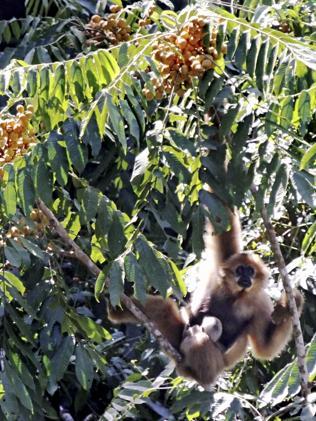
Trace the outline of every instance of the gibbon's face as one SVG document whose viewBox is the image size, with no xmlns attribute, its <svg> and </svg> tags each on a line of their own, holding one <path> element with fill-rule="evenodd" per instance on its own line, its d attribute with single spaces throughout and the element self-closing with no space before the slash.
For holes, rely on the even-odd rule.
<svg viewBox="0 0 316 421">
<path fill-rule="evenodd" d="M 257 255 L 250 253 L 240 253 L 232 256 L 224 263 L 223 267 L 225 275 L 225 280 L 228 287 L 234 292 L 243 291 L 252 291 L 255 289 L 260 289 L 264 287 L 268 276 L 268 270 L 262 261 Z"/>
</svg>

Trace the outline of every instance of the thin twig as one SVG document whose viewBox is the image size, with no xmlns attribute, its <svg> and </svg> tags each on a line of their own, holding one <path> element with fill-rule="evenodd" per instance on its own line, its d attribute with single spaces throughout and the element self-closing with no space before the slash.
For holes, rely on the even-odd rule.
<svg viewBox="0 0 316 421">
<path fill-rule="evenodd" d="M 262 207 L 261 213 L 266 230 L 269 239 L 276 263 L 277 264 L 282 281 L 288 300 L 289 310 L 292 316 L 293 330 L 293 334 L 295 342 L 298 367 L 299 371 L 302 396 L 306 399 L 309 393 L 308 380 L 308 373 L 306 363 L 306 352 L 299 316 L 289 276 L 287 271 L 286 266 L 279 243 L 277 239 L 276 234 L 265 207 Z M 252 186 L 252 193 L 256 196 L 256 188 Z"/>
<path fill-rule="evenodd" d="M 67 231 L 65 229 L 59 222 L 51 210 L 40 200 L 36 201 L 38 207 L 48 219 L 55 231 L 68 247 L 72 249 L 75 258 L 83 264 L 94 276 L 98 276 L 101 271 L 98 267 L 81 249 L 69 236 Z M 161 346 L 175 361 L 180 362 L 182 358 L 178 351 L 173 347 L 161 333 L 156 326 L 143 312 L 128 296 L 123 293 L 121 296 L 121 301 L 130 312 L 140 321 L 141 321 L 156 338 Z"/>
</svg>

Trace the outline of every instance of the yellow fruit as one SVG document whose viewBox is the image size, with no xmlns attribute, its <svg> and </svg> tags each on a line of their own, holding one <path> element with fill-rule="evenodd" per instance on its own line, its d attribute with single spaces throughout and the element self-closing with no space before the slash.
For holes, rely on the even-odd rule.
<svg viewBox="0 0 316 421">
<path fill-rule="evenodd" d="M 225 43 L 221 48 L 221 52 L 224 54 L 228 53 L 227 52 L 227 46 Z"/>
<path fill-rule="evenodd" d="M 118 5 L 111 5 L 109 9 L 111 13 L 116 13 L 120 11 L 121 9 L 122 11 L 122 7 Z"/>
<path fill-rule="evenodd" d="M 19 104 L 20 105 L 17 105 L 16 109 L 18 113 L 24 113 L 25 109 L 23 105 Z"/>
<path fill-rule="evenodd" d="M 26 112 L 25 110 L 25 114 L 26 118 L 30 119 L 32 117 L 33 113 L 31 111 L 27 110 Z"/>
<path fill-rule="evenodd" d="M 183 50 L 186 48 L 187 44 L 187 43 L 186 39 L 182 38 L 183 37 L 178 37 L 176 41 L 176 45 Z"/>
<path fill-rule="evenodd" d="M 189 39 L 190 35 L 187 31 L 183 31 L 180 33 L 180 37 L 184 39 Z"/>
<path fill-rule="evenodd" d="M 207 70 L 208 70 L 214 67 L 213 62 L 211 61 L 212 60 L 207 59 L 203 60 L 201 64 L 204 69 Z"/>
<path fill-rule="evenodd" d="M 179 71 L 181 74 L 186 76 L 187 75 L 189 71 L 188 66 L 184 64 L 185 65 L 182 65 L 180 69 L 179 70 Z"/>
<path fill-rule="evenodd" d="M 19 235 L 20 231 L 19 231 L 18 227 L 14 226 L 12 226 L 9 232 L 10 232 L 11 236 L 14 237 L 18 235 Z"/>
<path fill-rule="evenodd" d="M 96 24 L 100 23 L 101 19 L 102 18 L 98 15 L 94 15 L 91 17 L 91 21 Z"/>
<path fill-rule="evenodd" d="M 145 19 L 140 19 L 138 23 L 140 27 L 142 27 L 146 26 L 147 23 Z"/>
</svg>

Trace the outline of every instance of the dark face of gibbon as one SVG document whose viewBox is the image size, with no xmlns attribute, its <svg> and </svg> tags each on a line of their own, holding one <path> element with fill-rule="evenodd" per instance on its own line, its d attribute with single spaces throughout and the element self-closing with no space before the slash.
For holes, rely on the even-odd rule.
<svg viewBox="0 0 316 421">
<path fill-rule="evenodd" d="M 263 288 L 268 277 L 268 271 L 262 260 L 257 255 L 250 253 L 240 253 L 232 256 L 224 263 L 223 268 L 225 275 L 225 282 L 227 287 L 233 292 L 243 291 L 248 292 Z"/>
<path fill-rule="evenodd" d="M 249 265 L 245 265 L 241 264 L 243 265 L 238 265 L 235 270 L 235 275 L 237 282 L 238 285 L 243 288 L 248 288 L 252 286 L 253 279 L 255 276 L 255 271 L 253 267 Z"/>
</svg>

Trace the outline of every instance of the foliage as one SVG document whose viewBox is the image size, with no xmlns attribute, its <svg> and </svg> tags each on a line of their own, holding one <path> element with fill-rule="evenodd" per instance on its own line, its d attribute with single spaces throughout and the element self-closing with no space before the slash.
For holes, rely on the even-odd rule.
<svg viewBox="0 0 316 421">
<path fill-rule="evenodd" d="M 315 378 L 315 265 L 312 260 L 316 250 L 315 193 L 316 61 L 315 33 L 312 1 L 277 2 L 245 0 L 229 8 L 219 2 L 201 1 L 176 13 L 168 8 L 171 2 L 164 0 L 148 14 L 153 5 L 147 1 L 127 4 L 118 14 L 127 21 L 132 33 L 131 40 L 107 46 L 90 43 L 86 29 L 91 15 L 97 13 L 108 16 L 106 2 L 55 0 L 45 2 L 27 0 L 27 18 L 0 22 L 0 83 L 1 123 L 18 114 L 21 105 L 32 107 L 31 127 L 38 140 L 22 156 L 5 158 L 2 145 L 0 159 L 3 170 L 0 197 L 1 233 L 1 294 L 0 317 L 1 329 L 0 418 L 9 420 L 72 419 L 80 420 L 103 419 L 270 419 L 286 412 L 307 420 L 315 410 L 315 404 L 304 407 L 298 397 L 297 367 L 292 352 L 268 363 L 255 362 L 250 356 L 232 372 L 225 374 L 210 393 L 176 376 L 173 369 L 147 332 L 137 327 L 113 328 L 105 317 L 105 296 L 116 306 L 124 289 L 142 301 L 147 291 L 154 290 L 165 296 L 172 294 L 180 301 L 194 287 L 196 266 L 203 250 L 203 220 L 208 215 L 219 232 L 228 228 L 223 203 L 241 208 L 246 246 L 261 253 L 272 268 L 271 293 L 276 295 L 280 289 L 269 246 L 264 236 L 259 213 L 264 204 L 272 217 L 293 281 L 306 292 L 306 308 L 303 318 L 304 336 L 310 344 L 307 358 L 310 380 Z M 227 43 L 227 52 L 213 57 L 214 65 L 201 76 L 195 75 L 183 96 L 173 89 L 159 98 L 146 98 L 143 87 L 152 90 L 154 78 L 161 78 L 159 63 L 154 59 L 155 44 L 167 34 L 174 34 L 198 12 L 207 20 L 209 34 L 216 27 L 215 46 L 218 52 Z M 71 237 L 102 271 L 97 280 L 80 264 L 37 208 L 37 199 L 42 200 L 56 215 Z M 214 194 L 203 190 L 204 181 L 212 187 Z M 259 188 L 254 198 L 249 191 L 253 184 Z M 11 136 L 7 131 L 2 131 L 0 141 Z"/>
</svg>

